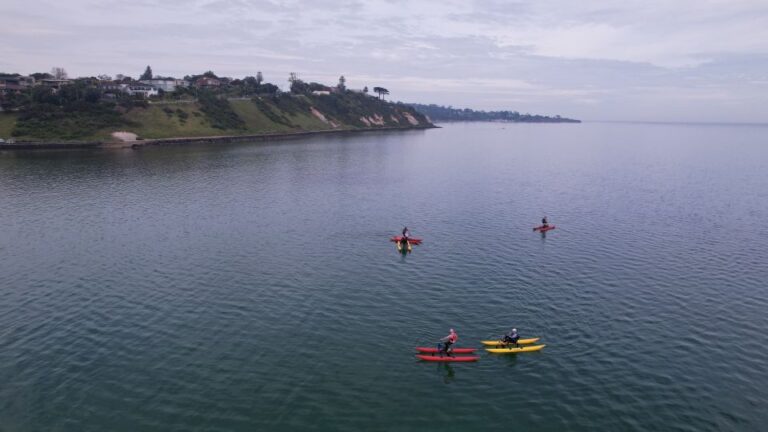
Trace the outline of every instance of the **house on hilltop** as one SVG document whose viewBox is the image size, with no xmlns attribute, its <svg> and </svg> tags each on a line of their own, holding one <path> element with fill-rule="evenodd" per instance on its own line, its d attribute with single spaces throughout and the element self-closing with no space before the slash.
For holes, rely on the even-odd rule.
<svg viewBox="0 0 768 432">
<path fill-rule="evenodd" d="M 221 86 L 221 82 L 219 79 L 210 77 L 202 77 L 195 81 L 194 85 L 199 88 L 217 88 Z"/>
<path fill-rule="evenodd" d="M 103 81 L 99 83 L 99 87 L 102 91 L 107 92 L 122 92 L 124 84 L 122 84 L 118 81 Z"/>
<path fill-rule="evenodd" d="M 4 75 L 0 76 L 0 93 L 4 94 L 17 93 L 35 85 L 35 80 L 33 77 L 17 75 L 13 75 Z"/>
<path fill-rule="evenodd" d="M 23 88 L 18 83 L 11 80 L 6 80 L 0 79 L 0 95 L 3 95 L 22 92 Z"/>
<path fill-rule="evenodd" d="M 190 84 L 186 80 L 170 78 L 154 78 L 156 79 L 141 80 L 140 82 L 143 84 L 150 85 L 156 88 L 165 92 L 174 92 L 177 87 L 186 87 Z"/>
<path fill-rule="evenodd" d="M 20 92 L 23 88 L 19 82 L 18 76 L 0 76 L 0 94 L 5 94 L 16 93 Z"/>
<path fill-rule="evenodd" d="M 141 96 L 146 98 L 151 97 L 158 96 L 158 89 L 151 85 L 140 83 L 133 83 L 129 84 L 122 84 L 121 89 L 126 93 L 132 96 Z"/>
<path fill-rule="evenodd" d="M 41 82 L 42 85 L 51 88 L 55 90 L 59 90 L 64 86 L 73 84 L 74 80 L 64 79 L 57 79 L 52 78 L 48 79 L 42 79 Z"/>
</svg>

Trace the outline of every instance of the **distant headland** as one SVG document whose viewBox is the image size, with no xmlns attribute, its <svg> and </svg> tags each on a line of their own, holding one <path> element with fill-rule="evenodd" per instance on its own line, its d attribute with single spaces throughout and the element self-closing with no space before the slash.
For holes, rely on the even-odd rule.
<svg viewBox="0 0 768 432">
<path fill-rule="evenodd" d="M 410 103 L 409 106 L 426 115 L 433 121 L 499 121 L 516 122 L 539 123 L 580 123 L 580 120 L 565 118 L 558 115 L 554 116 L 547 116 L 532 114 L 521 114 L 516 111 L 477 111 L 465 108 L 463 109 L 436 105 L 432 104 L 428 105 L 414 103 Z"/>
</svg>

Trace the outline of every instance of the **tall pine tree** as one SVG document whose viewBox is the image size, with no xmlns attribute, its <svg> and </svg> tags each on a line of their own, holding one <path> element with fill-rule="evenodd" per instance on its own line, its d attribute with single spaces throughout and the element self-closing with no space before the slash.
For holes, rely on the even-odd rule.
<svg viewBox="0 0 768 432">
<path fill-rule="evenodd" d="M 151 80 L 153 77 L 153 75 L 151 67 L 148 65 L 145 70 L 143 74 L 141 75 L 139 79 L 142 80 Z"/>
</svg>

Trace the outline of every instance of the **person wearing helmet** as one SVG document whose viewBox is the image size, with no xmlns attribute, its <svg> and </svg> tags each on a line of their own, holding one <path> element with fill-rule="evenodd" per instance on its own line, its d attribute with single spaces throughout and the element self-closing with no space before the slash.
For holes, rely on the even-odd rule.
<svg viewBox="0 0 768 432">
<path fill-rule="evenodd" d="M 441 356 L 444 354 L 451 355 L 452 351 L 451 347 L 455 344 L 458 339 L 458 336 L 454 329 L 451 328 L 448 336 L 442 338 L 440 343 L 438 343 L 438 350 Z"/>
<path fill-rule="evenodd" d="M 501 340 L 504 344 L 509 345 L 514 343 L 515 347 L 519 347 L 518 341 L 520 338 L 516 328 L 513 328 L 510 332 L 504 335 Z"/>
</svg>

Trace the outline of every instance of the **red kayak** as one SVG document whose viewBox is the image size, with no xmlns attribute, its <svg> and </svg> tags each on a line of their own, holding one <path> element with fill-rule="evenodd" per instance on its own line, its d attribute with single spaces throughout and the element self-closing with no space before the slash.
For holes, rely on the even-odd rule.
<svg viewBox="0 0 768 432">
<path fill-rule="evenodd" d="M 422 241 L 422 239 L 414 238 L 409 238 L 408 241 L 412 244 L 420 244 Z M 403 237 L 401 236 L 395 236 L 390 239 L 390 241 L 394 242 L 398 242 L 402 240 Z"/>
<path fill-rule="evenodd" d="M 545 232 L 557 228 L 553 225 L 546 226 L 548 227 L 541 226 L 533 228 L 533 231 Z"/>
<path fill-rule="evenodd" d="M 436 354 L 439 352 L 437 348 L 431 347 L 415 347 L 416 350 L 421 353 L 432 354 Z M 472 353 L 477 350 L 473 348 L 454 348 L 451 353 L 458 354 L 467 354 Z"/>
<path fill-rule="evenodd" d="M 424 355 L 420 354 L 415 356 L 422 361 L 443 362 L 475 362 L 481 358 L 478 356 L 446 356 L 428 355 Z"/>
</svg>

